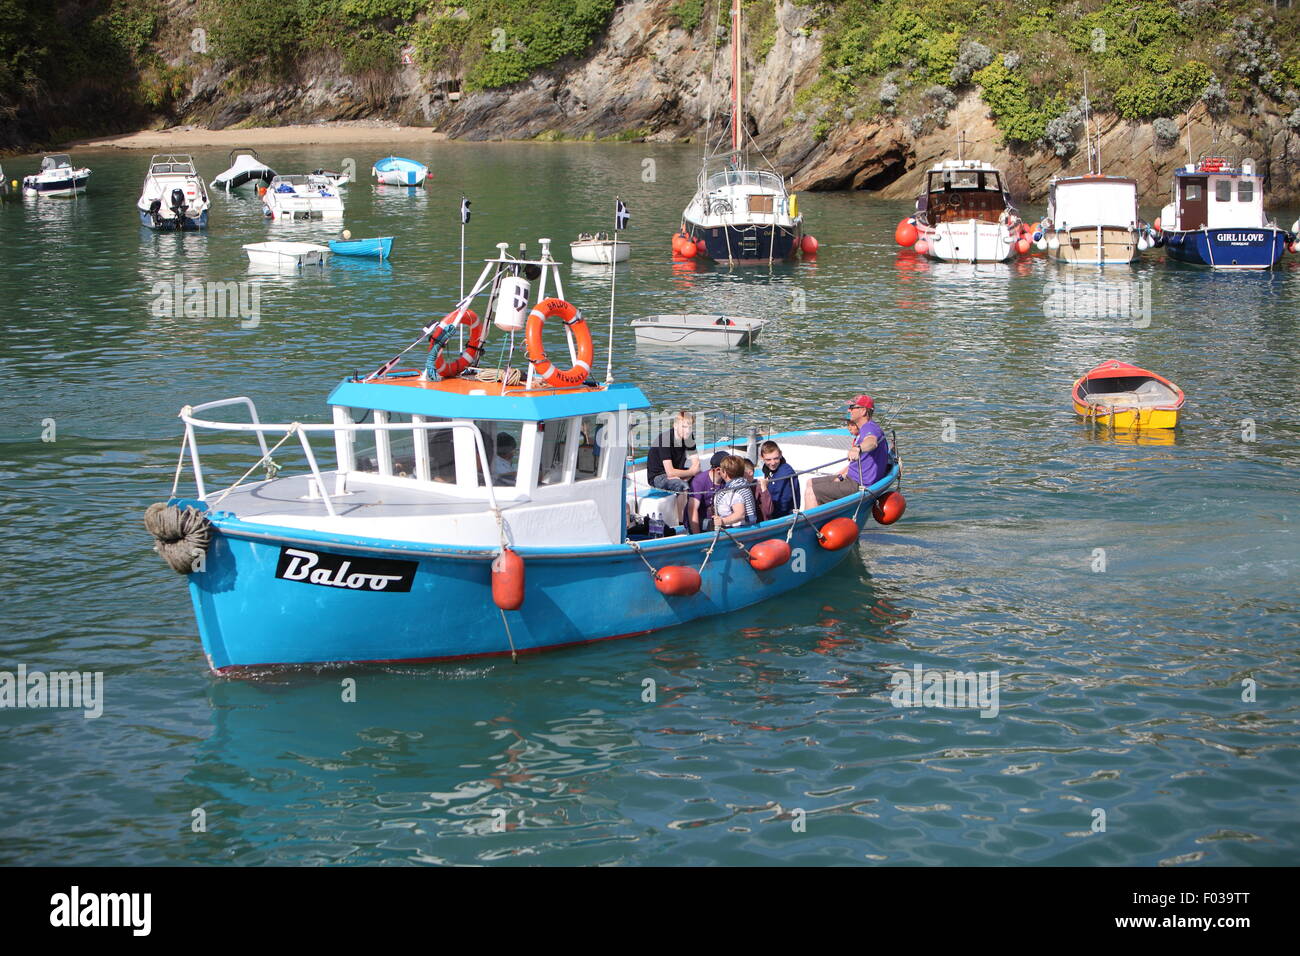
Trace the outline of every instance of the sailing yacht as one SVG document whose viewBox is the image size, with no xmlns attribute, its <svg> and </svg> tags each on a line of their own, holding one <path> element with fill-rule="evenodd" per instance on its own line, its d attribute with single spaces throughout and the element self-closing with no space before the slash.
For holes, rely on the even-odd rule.
<svg viewBox="0 0 1300 956">
<path fill-rule="evenodd" d="M 732 0 L 731 113 L 728 143 L 711 151 L 706 131 L 706 154 L 700 171 L 697 190 L 683 213 L 683 229 L 688 240 L 693 243 L 697 254 L 728 264 L 749 264 L 789 260 L 802 248 L 803 221 L 797 210 L 797 197 L 787 190 L 785 181 L 758 152 L 766 170 L 751 165 L 746 142 L 748 135 L 743 126 L 741 67 L 742 36 L 740 0 Z"/>
</svg>

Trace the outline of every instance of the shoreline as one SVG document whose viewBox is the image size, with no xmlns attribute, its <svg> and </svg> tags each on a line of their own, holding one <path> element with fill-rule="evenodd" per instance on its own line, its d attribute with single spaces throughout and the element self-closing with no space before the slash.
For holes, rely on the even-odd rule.
<svg viewBox="0 0 1300 956">
<path fill-rule="evenodd" d="M 309 146 L 313 145 L 451 142 L 447 135 L 427 127 L 404 126 L 373 121 L 335 121 L 321 124 L 298 124 L 270 127 L 227 128 L 218 130 L 189 125 L 159 130 L 142 130 L 129 133 L 73 140 L 60 144 L 60 149 L 110 148 L 170 151 L 209 147 Z"/>
</svg>

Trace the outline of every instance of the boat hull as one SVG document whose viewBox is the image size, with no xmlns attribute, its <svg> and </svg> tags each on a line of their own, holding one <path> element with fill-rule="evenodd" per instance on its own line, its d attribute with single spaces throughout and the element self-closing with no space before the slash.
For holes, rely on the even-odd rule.
<svg viewBox="0 0 1300 956">
<path fill-rule="evenodd" d="M 1072 389 L 1072 404 L 1076 413 L 1092 421 L 1118 430 L 1139 429 L 1172 429 L 1177 426 L 1180 411 L 1185 403 L 1185 394 L 1176 384 L 1153 372 L 1127 363 L 1110 360 L 1096 367 L 1075 382 Z"/>
<path fill-rule="evenodd" d="M 1079 401 L 1076 397 L 1073 403 L 1075 412 L 1096 422 L 1119 430 L 1144 428 L 1159 429 L 1172 429 L 1178 426 L 1179 410 L 1167 408 L 1133 408 L 1109 407 L 1102 404 L 1090 404 Z"/>
<path fill-rule="evenodd" d="M 613 241 L 594 243 L 575 242 L 570 244 L 572 260 L 576 262 L 590 264 L 606 264 L 627 261 L 630 254 L 630 243 L 619 240 L 616 245 Z"/>
<path fill-rule="evenodd" d="M 327 243 L 331 252 L 338 255 L 358 257 L 369 257 L 383 260 L 390 257 L 393 243 L 393 237 L 380 237 L 380 238 L 357 240 L 332 240 Z"/>
<path fill-rule="evenodd" d="M 933 259 L 950 262 L 1006 262 L 1015 254 L 1015 242 L 1018 237 L 1005 225 L 974 220 L 964 220 L 940 223 L 936 226 L 918 224 L 919 238 L 927 243 L 926 254 Z"/>
<path fill-rule="evenodd" d="M 24 192 L 30 196 L 54 197 L 74 195 L 85 190 L 88 182 L 89 174 L 77 176 L 71 176 L 63 179 L 42 181 L 34 179 L 25 179 L 23 185 Z"/>
<path fill-rule="evenodd" d="M 185 231 L 194 231 L 207 228 L 208 222 L 208 210 L 204 209 L 198 217 L 182 217 L 179 221 L 174 218 L 160 218 L 156 223 L 148 211 L 138 209 L 141 224 L 149 229 L 162 232 Z"/>
<path fill-rule="evenodd" d="M 898 481 L 896 470 L 875 485 L 866 501 L 857 496 L 817 507 L 796 524 L 790 541 L 795 558 L 775 570 L 756 572 L 736 545 L 723 537 L 705 567 L 699 594 L 673 597 L 660 594 L 644 561 L 627 545 L 579 548 L 521 548 L 526 578 L 524 606 L 504 614 L 492 602 L 490 566 L 496 551 L 373 540 L 344 540 L 314 532 L 253 525 L 219 513 L 211 517 L 215 531 L 202 570 L 189 575 L 189 589 L 205 654 L 213 670 L 350 662 L 437 661 L 510 654 L 544 650 L 644 633 L 743 608 L 783 593 L 823 575 L 842 562 L 854 548 L 831 551 L 818 545 L 814 530 L 832 517 L 857 514 L 860 523 L 869 519 L 871 498 Z M 701 565 L 714 536 L 706 534 L 645 541 L 640 548 L 651 566 Z M 747 544 L 787 535 L 791 521 L 783 518 L 736 534 L 735 538 Z M 371 589 L 367 575 L 381 572 L 399 580 L 381 590 Z M 317 576 L 321 584 L 292 578 Z M 174 498 L 178 506 L 199 503 Z"/>
<path fill-rule="evenodd" d="M 1125 265 L 1133 263 L 1138 250 L 1136 230 L 1121 226 L 1103 226 L 1099 227 L 1082 227 L 1058 231 L 1054 234 L 1059 241 L 1059 246 L 1051 250 L 1051 256 L 1061 262 L 1080 265 Z"/>
<path fill-rule="evenodd" d="M 792 260 L 801 247 L 801 226 L 788 227 L 772 224 L 732 225 L 705 227 L 688 219 L 685 224 L 687 237 L 696 245 L 697 254 L 719 262 L 738 264 L 755 264 Z"/>
<path fill-rule="evenodd" d="M 1277 264 L 1286 249 L 1286 233 L 1276 226 L 1246 228 L 1214 228 L 1186 231 L 1168 231 L 1164 233 L 1165 245 L 1168 255 L 1175 260 L 1218 269 L 1259 270 L 1271 268 Z"/>
</svg>

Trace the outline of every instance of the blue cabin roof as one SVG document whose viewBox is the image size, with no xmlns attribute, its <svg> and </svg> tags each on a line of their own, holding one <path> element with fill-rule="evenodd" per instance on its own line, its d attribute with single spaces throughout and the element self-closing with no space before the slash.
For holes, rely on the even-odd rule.
<svg viewBox="0 0 1300 956">
<path fill-rule="evenodd" d="M 331 393 L 327 402 L 333 405 L 443 418 L 509 421 L 539 421 L 647 408 L 651 405 L 639 388 L 629 384 L 615 384 L 595 389 L 576 391 L 555 391 L 539 389 L 524 392 L 516 388 L 513 394 L 468 394 L 467 385 L 491 392 L 500 385 L 454 379 L 449 382 L 430 382 L 417 385 L 412 377 L 410 384 L 398 384 L 392 380 L 361 383 L 353 379 L 344 379 Z"/>
</svg>

